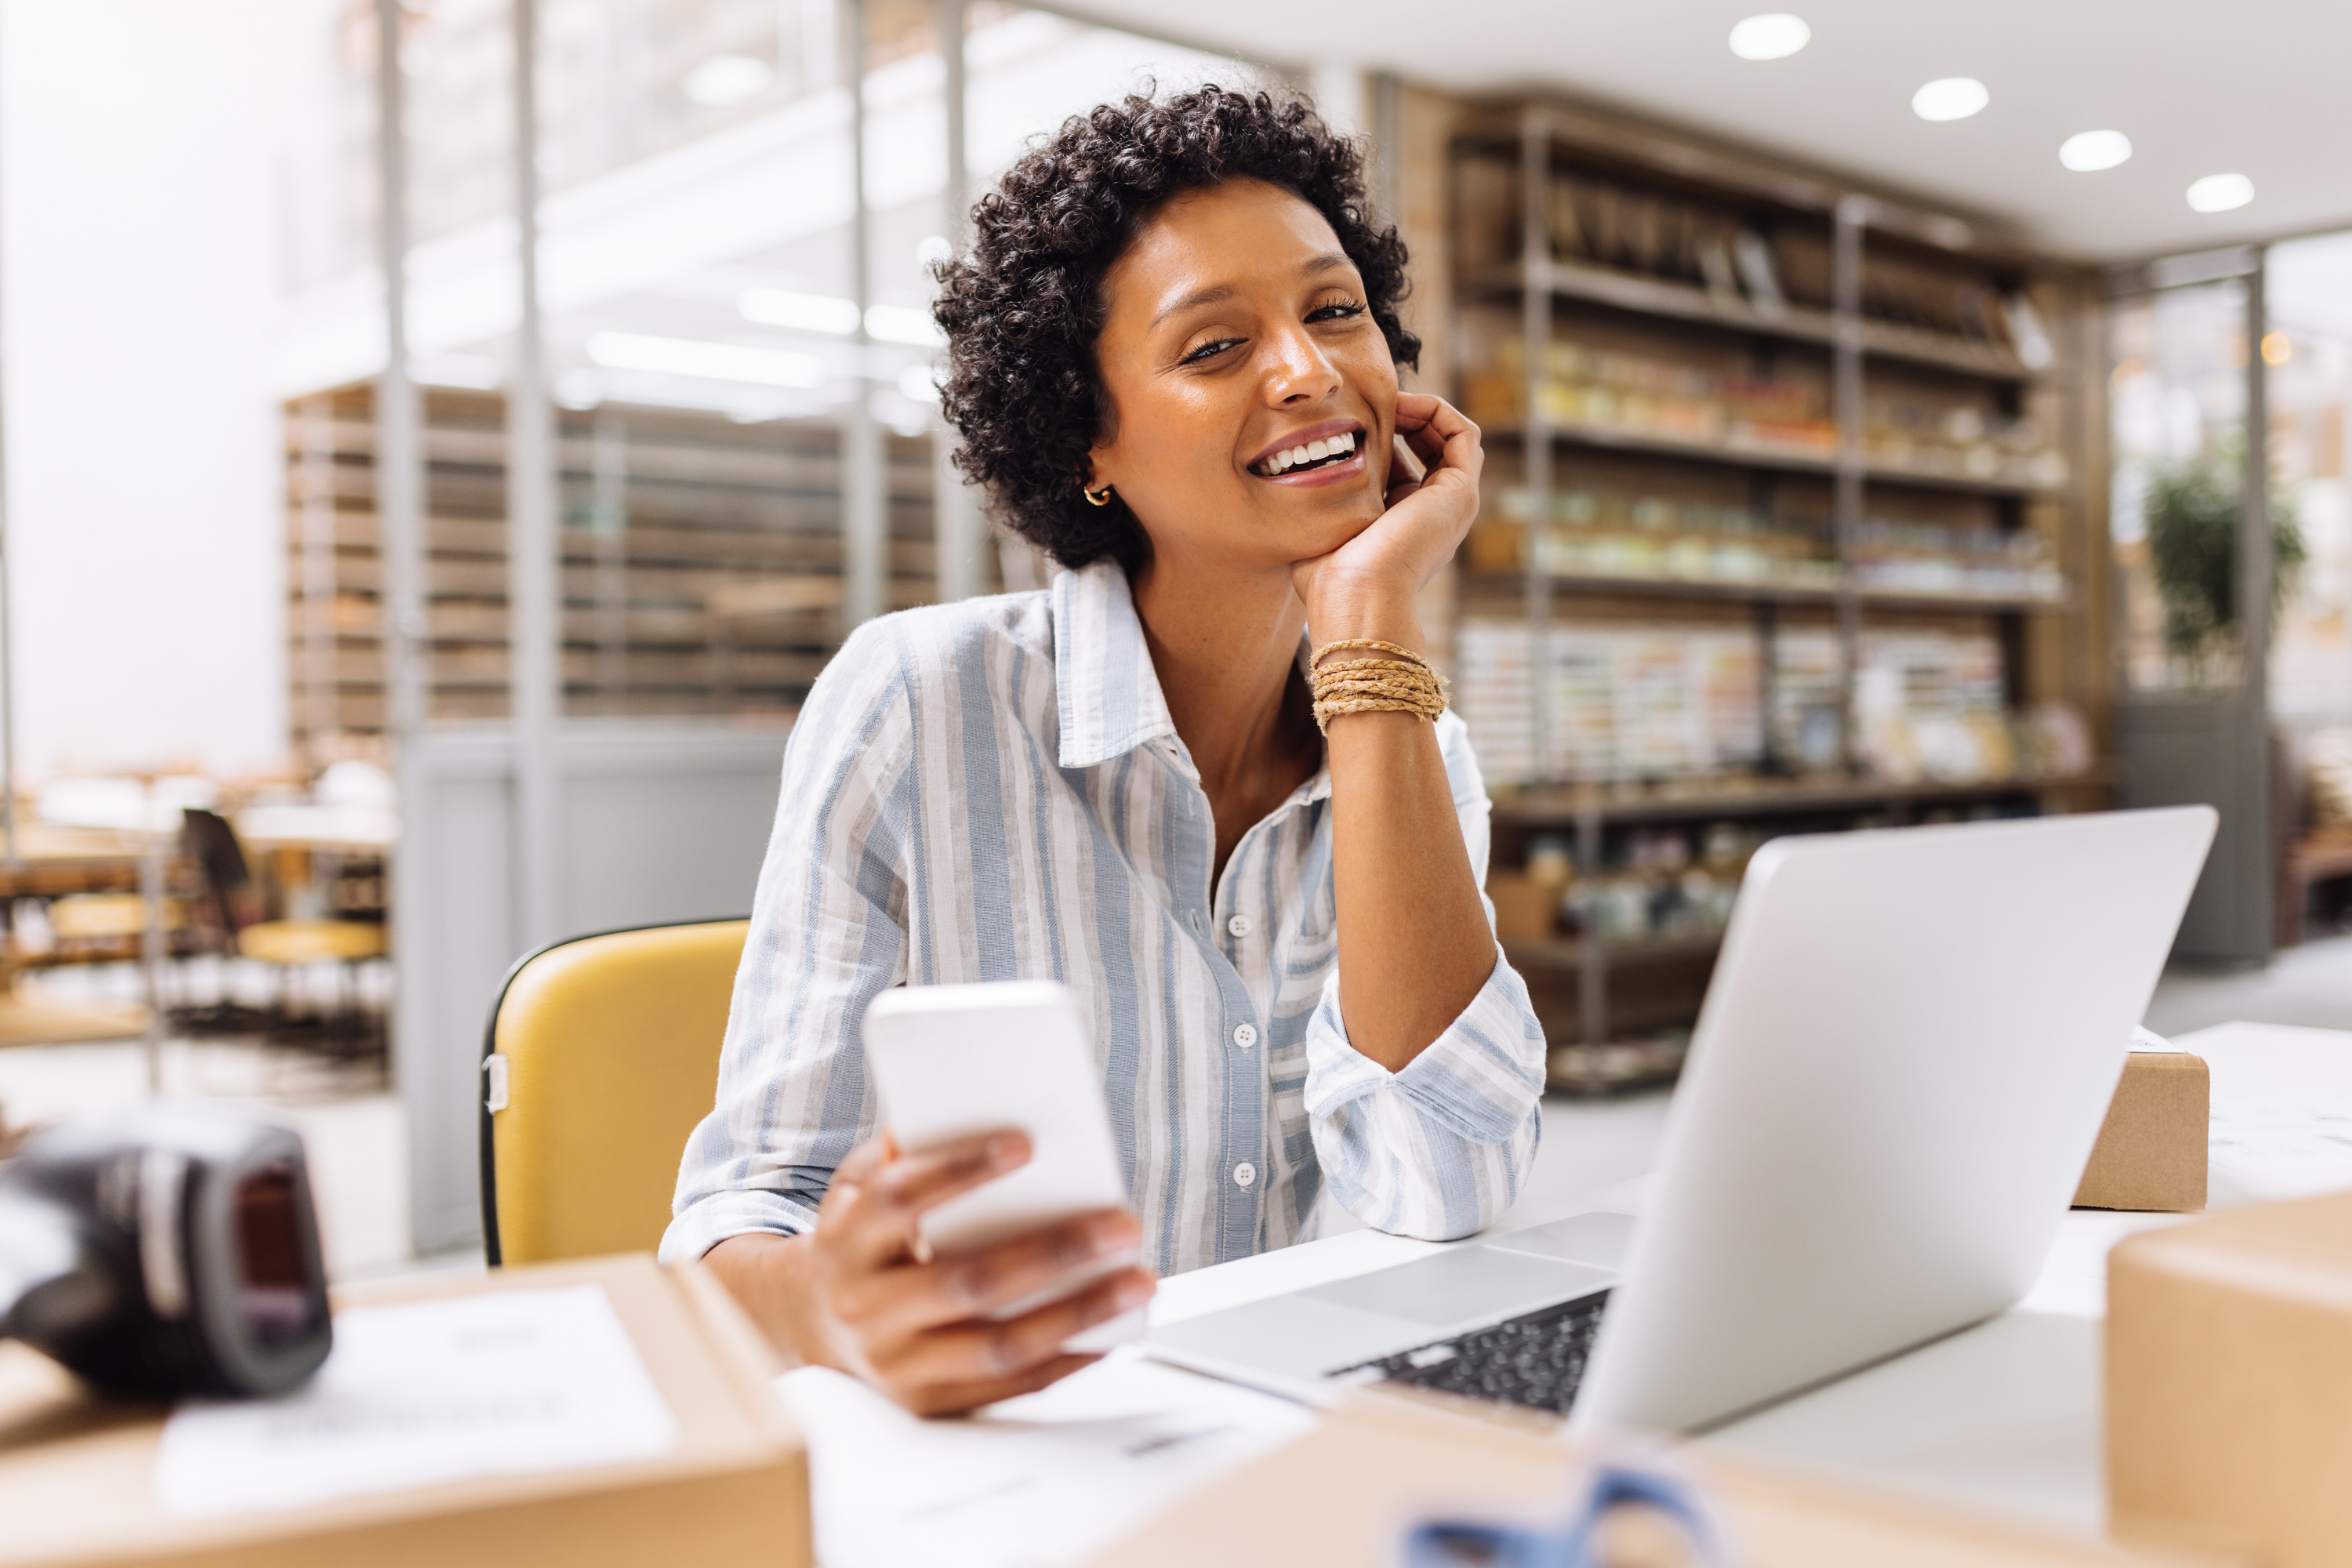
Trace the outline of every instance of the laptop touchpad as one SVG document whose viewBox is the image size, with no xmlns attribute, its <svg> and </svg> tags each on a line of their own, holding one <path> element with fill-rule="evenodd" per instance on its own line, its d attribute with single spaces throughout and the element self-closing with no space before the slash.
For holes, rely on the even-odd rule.
<svg viewBox="0 0 2352 1568">
<path fill-rule="evenodd" d="M 1456 1248 L 1444 1254 L 1299 1292 L 1307 1298 L 1359 1310 L 1379 1312 L 1438 1326 L 1509 1317 L 1613 1284 L 1614 1276 L 1600 1269 L 1481 1245 Z"/>
<path fill-rule="evenodd" d="M 1623 1214 L 1595 1212 L 1577 1215 L 1492 1238 L 1486 1245 L 1496 1248 L 1612 1268 L 1622 1268 L 1633 1227 L 1633 1217 Z"/>
</svg>

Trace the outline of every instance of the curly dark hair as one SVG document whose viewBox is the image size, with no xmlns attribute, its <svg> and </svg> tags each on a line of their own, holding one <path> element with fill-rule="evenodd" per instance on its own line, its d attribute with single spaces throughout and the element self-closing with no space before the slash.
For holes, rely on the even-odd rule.
<svg viewBox="0 0 2352 1568">
<path fill-rule="evenodd" d="M 936 268 L 941 291 L 934 310 L 950 343 L 944 413 L 963 439 L 954 459 L 961 472 L 988 489 L 999 519 L 1070 569 L 1110 557 L 1132 573 L 1150 561 L 1149 539 L 1123 500 L 1092 507 L 1079 493 L 1089 453 L 1110 411 L 1095 350 L 1108 310 L 1100 283 L 1143 223 L 1169 200 L 1185 192 L 1251 177 L 1289 191 L 1321 212 L 1365 282 L 1368 308 L 1399 364 L 1417 365 L 1420 340 L 1402 327 L 1397 309 L 1408 291 L 1406 248 L 1394 226 L 1379 225 L 1368 205 L 1361 150 L 1333 132 L 1303 99 L 1207 86 L 1162 100 L 1148 92 L 1070 118 L 1051 139 L 1033 148 L 974 208 L 968 252 Z"/>
</svg>

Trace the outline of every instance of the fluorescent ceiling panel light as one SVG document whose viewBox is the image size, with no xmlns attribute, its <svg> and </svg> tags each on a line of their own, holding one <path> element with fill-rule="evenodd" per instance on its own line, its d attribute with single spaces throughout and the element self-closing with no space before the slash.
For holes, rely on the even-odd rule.
<svg viewBox="0 0 2352 1568">
<path fill-rule="evenodd" d="M 767 288 L 753 288 L 743 290 L 737 299 L 738 313 L 756 323 L 807 331 L 845 336 L 856 331 L 859 314 L 854 300 Z"/>
<path fill-rule="evenodd" d="M 1932 80 L 1916 91 L 1911 104 L 1916 114 L 1928 121 L 1948 121 L 1968 118 L 1982 110 L 1990 101 L 1989 89 L 1977 79 L 1959 77 Z"/>
<path fill-rule="evenodd" d="M 829 378 L 825 362 L 811 354 L 619 331 L 599 331 L 589 336 L 585 349 L 591 361 L 605 367 L 809 389 L 822 384 Z"/>
<path fill-rule="evenodd" d="M 2059 160 L 2066 169 L 2077 172 L 2095 172 L 2116 167 L 2128 160 L 2132 153 L 2131 142 L 2124 132 L 2111 130 L 2095 130 L 2075 134 L 2063 142 L 2059 152 Z"/>
<path fill-rule="evenodd" d="M 685 78 L 681 89 L 691 101 L 709 107 L 725 107 L 750 100 L 768 91 L 775 75 L 766 61 L 743 54 L 720 54 L 705 60 Z"/>
<path fill-rule="evenodd" d="M 1810 26 L 1800 16 L 1784 13 L 1771 13 L 1749 16 L 1735 25 L 1728 37 L 1728 47 L 1738 58 L 1751 60 L 1769 60 L 1785 58 L 1801 50 L 1811 39 Z"/>
<path fill-rule="evenodd" d="M 865 315 L 866 331 L 869 338 L 877 341 L 929 347 L 942 344 L 945 341 L 929 310 L 882 304 L 868 306 Z"/>
<path fill-rule="evenodd" d="M 2255 197 L 2254 186 L 2250 178 L 2241 174 L 2228 173 L 2205 176 L 2194 182 L 2185 194 L 2188 204 L 2193 210 L 2202 213 L 2228 211 L 2248 205 Z"/>
</svg>

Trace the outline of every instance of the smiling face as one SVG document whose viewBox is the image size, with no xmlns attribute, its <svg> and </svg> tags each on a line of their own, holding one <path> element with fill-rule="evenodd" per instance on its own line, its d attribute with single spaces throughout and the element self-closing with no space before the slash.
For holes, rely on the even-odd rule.
<svg viewBox="0 0 2352 1568">
<path fill-rule="evenodd" d="M 1113 485 L 1150 536 L 1155 564 L 1274 570 L 1335 550 L 1381 515 L 1399 387 L 1384 334 L 1368 311 L 1362 280 L 1324 216 L 1302 199 L 1258 180 L 1240 180 L 1177 196 L 1145 223 L 1103 281 L 1108 315 L 1096 352 L 1113 416 L 1092 454 L 1091 486 Z"/>
</svg>

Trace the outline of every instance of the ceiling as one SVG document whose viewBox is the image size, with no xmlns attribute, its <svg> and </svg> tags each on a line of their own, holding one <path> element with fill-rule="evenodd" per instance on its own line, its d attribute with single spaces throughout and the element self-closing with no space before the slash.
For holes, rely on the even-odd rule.
<svg viewBox="0 0 2352 1568">
<path fill-rule="evenodd" d="M 1358 0 L 1336 17 L 1247 0 L 1189 0 L 1177 16 L 1160 0 L 1081 0 L 1074 14 L 1246 57 L 1296 64 L 1316 58 L 1301 42 L 1317 31 L 1343 62 L 1461 92 L 1552 89 L 1768 150 L 2015 226 L 2030 242 L 2082 259 L 2121 260 L 2352 225 L 2352 102 L 2345 66 L 2352 58 L 2352 5 L 2333 0 L 1983 0 L 1966 5 L 1896 0 L 1461 0 L 1436 8 L 1416 0 Z M 1727 47 L 1731 25 L 1755 11 L 1786 8 L 1811 25 L 1811 44 L 1779 61 L 1742 61 Z M 1990 106 L 1969 120 L 1933 124 L 1913 115 L 1909 99 L 1928 79 L 1972 75 L 1990 88 Z M 2135 156 L 2118 168 L 2089 174 L 2063 169 L 2056 150 L 2069 135 L 2089 129 L 2119 129 L 2132 139 Z M 2224 171 L 2252 177 L 2255 201 L 2231 213 L 2198 214 L 2184 200 L 2192 180 Z"/>
</svg>

